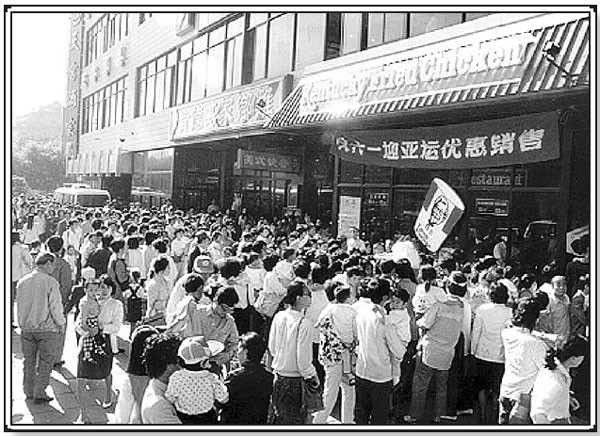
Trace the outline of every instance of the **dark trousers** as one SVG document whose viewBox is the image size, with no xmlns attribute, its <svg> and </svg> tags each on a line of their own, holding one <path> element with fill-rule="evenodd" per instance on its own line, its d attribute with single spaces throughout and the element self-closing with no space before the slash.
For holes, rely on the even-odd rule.
<svg viewBox="0 0 600 436">
<path fill-rule="evenodd" d="M 23 390 L 26 396 L 40 398 L 45 396 L 45 390 L 49 383 L 53 364 L 54 364 L 59 347 L 60 336 L 59 332 L 35 332 L 23 331 L 21 334 L 21 341 L 23 357 L 24 372 L 23 377 Z"/>
<path fill-rule="evenodd" d="M 325 380 L 325 372 L 324 368 L 321 364 L 318 359 L 319 345 L 318 343 L 313 343 L 313 358 L 312 362 L 315 367 L 320 383 L 321 386 L 324 386 Z"/>
<path fill-rule="evenodd" d="M 192 425 L 213 424 L 217 424 L 217 415 L 214 409 L 212 409 L 207 412 L 202 414 L 194 415 L 190 415 L 177 411 L 177 415 L 181 421 L 185 425 Z"/>
<path fill-rule="evenodd" d="M 433 377 L 435 384 L 435 416 L 438 417 L 446 414 L 448 370 L 440 370 L 430 367 L 423 362 L 421 351 L 417 355 L 416 367 L 413 380 L 411 401 L 409 414 L 413 417 L 418 419 L 422 419 L 425 408 L 425 404 L 428 387 Z"/>
<path fill-rule="evenodd" d="M 240 335 L 244 334 L 250 331 L 258 331 L 259 326 L 259 321 L 255 315 L 255 310 L 251 305 L 243 309 L 237 308 L 234 309 L 233 316 Z"/>
<path fill-rule="evenodd" d="M 472 386 L 472 378 L 466 374 L 469 368 L 469 363 L 464 355 L 464 337 L 462 333 L 455 348 L 455 352 L 451 367 L 448 373 L 447 394 L 447 411 L 449 415 L 455 415 L 458 410 L 462 410 L 473 407 L 474 398 Z"/>
<path fill-rule="evenodd" d="M 356 376 L 356 387 L 355 419 L 356 424 L 363 425 L 367 424 L 384 425 L 388 423 L 389 417 L 389 398 L 392 387 L 392 381 L 380 383 L 373 382 Z"/>
</svg>

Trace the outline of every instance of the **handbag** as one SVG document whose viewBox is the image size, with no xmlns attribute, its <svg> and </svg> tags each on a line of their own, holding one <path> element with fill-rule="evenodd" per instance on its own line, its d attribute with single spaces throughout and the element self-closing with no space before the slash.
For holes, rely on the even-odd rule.
<svg viewBox="0 0 600 436">
<path fill-rule="evenodd" d="M 164 313 L 157 312 L 152 315 L 148 316 L 144 316 L 141 321 L 141 325 L 160 326 L 166 326 L 166 321 Z M 155 300 L 150 311 L 153 312 L 155 308 L 157 302 L 163 300 Z"/>
<path fill-rule="evenodd" d="M 323 398 L 323 393 L 321 385 L 316 386 L 302 378 L 301 380 L 302 400 L 302 407 L 307 413 L 311 413 L 320 411 L 324 409 Z"/>
</svg>

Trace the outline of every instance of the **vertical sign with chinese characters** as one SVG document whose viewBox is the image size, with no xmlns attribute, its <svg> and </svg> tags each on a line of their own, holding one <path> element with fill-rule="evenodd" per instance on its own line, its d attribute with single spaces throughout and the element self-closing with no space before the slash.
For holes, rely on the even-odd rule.
<svg viewBox="0 0 600 436">
<path fill-rule="evenodd" d="M 550 112 L 463 124 L 392 130 L 367 130 L 335 133 L 333 137 L 330 152 L 342 159 L 361 164 L 409 168 L 451 169 L 488 168 L 530 163 L 558 159 L 560 155 L 558 124 L 558 112 Z"/>
<path fill-rule="evenodd" d="M 63 146 L 67 159 L 75 159 L 79 150 L 79 125 L 81 78 L 82 61 L 84 34 L 84 13 L 72 13 L 70 17 L 71 25 L 67 78 L 67 91 L 65 107 L 63 111 L 63 128 L 62 132 Z"/>
</svg>

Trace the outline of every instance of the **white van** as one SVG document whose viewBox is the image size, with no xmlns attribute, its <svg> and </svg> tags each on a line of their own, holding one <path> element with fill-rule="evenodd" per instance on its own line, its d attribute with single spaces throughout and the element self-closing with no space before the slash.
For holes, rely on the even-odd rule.
<svg viewBox="0 0 600 436">
<path fill-rule="evenodd" d="M 77 204 L 83 207 L 104 207 L 111 199 L 110 193 L 106 190 L 94 189 L 87 187 L 76 186 L 70 185 L 72 186 L 65 186 L 58 188 L 54 191 L 54 199 L 61 204 Z"/>
</svg>

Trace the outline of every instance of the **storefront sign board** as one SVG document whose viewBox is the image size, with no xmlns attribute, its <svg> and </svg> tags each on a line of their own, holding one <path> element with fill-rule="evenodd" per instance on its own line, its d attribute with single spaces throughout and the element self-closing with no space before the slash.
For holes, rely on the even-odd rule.
<svg viewBox="0 0 600 436">
<path fill-rule="evenodd" d="M 301 169 L 301 159 L 299 156 L 283 155 L 238 149 L 237 162 L 237 167 L 240 169 L 248 169 L 290 173 L 299 173 Z"/>
<path fill-rule="evenodd" d="M 476 209 L 476 213 L 479 215 L 507 216 L 508 216 L 509 212 L 509 201 L 504 199 L 498 199 L 478 198 L 475 201 Z"/>
<path fill-rule="evenodd" d="M 514 179 L 511 169 L 487 169 L 485 170 L 473 170 L 471 174 L 470 183 L 471 186 L 481 186 L 504 187 L 508 187 L 513 186 L 518 187 L 527 186 L 527 169 L 516 169 L 514 172 Z"/>
<path fill-rule="evenodd" d="M 353 227 L 360 228 L 361 202 L 361 197 L 340 196 L 340 203 L 338 219 L 338 229 L 337 236 L 349 236 L 349 230 Z"/>
<path fill-rule="evenodd" d="M 367 204 L 371 205 L 382 206 L 388 206 L 389 204 L 389 193 L 369 193 L 367 197 Z"/>
<path fill-rule="evenodd" d="M 360 164 L 406 168 L 453 169 L 486 168 L 530 163 L 558 159 L 560 155 L 558 123 L 558 112 L 549 112 L 462 124 L 406 129 L 372 130 L 341 132 L 332 134 L 331 153 L 343 159 Z"/>
<path fill-rule="evenodd" d="M 273 114 L 282 102 L 289 78 L 285 75 L 283 78 L 243 88 L 234 92 L 220 94 L 215 97 L 211 97 L 179 107 L 173 109 L 171 118 L 170 137 L 174 141 L 215 133 L 230 129 L 235 129 L 254 126 L 261 126 L 268 118 L 268 114 Z"/>
<path fill-rule="evenodd" d="M 426 195 L 423 205 L 415 223 L 414 229 L 416 235 L 427 248 L 430 252 L 436 252 L 442 244 L 462 215 L 465 209 L 463 202 L 453 189 L 445 182 L 438 178 L 434 178 Z"/>
</svg>

